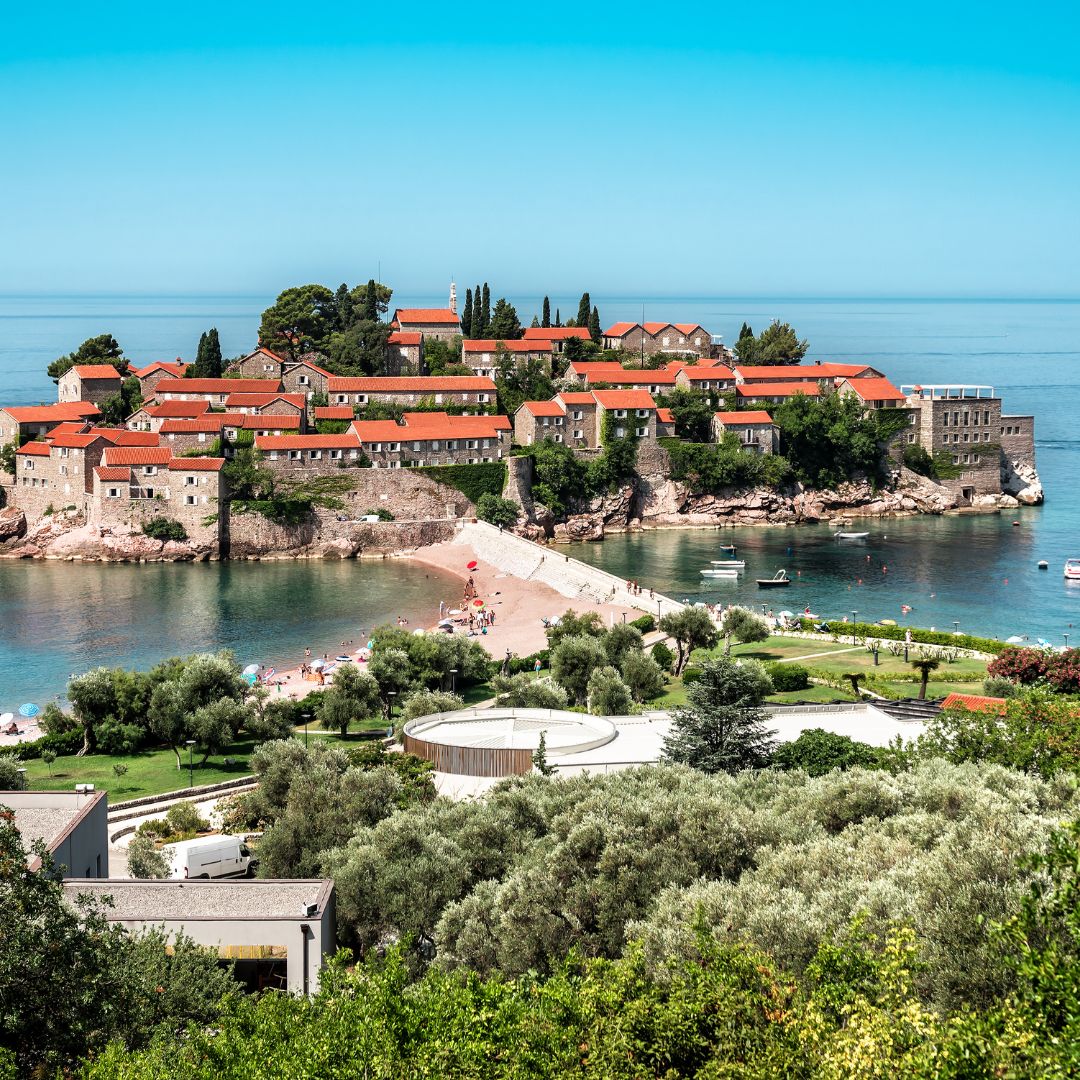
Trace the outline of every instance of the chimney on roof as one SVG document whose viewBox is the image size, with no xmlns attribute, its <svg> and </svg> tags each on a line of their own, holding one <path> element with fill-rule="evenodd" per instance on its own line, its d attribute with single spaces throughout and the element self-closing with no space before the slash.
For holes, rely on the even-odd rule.
<svg viewBox="0 0 1080 1080">
<path fill-rule="evenodd" d="M 457 312 L 457 304 L 456 283 L 452 281 L 450 285 L 449 302 L 449 308 L 456 316 Z"/>
<path fill-rule="evenodd" d="M 815 366 L 820 366 L 821 362 L 820 360 L 814 360 Z"/>
</svg>

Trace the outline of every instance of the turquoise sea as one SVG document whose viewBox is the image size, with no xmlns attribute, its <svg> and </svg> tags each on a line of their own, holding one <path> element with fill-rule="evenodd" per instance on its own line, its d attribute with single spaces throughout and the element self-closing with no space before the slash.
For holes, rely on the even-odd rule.
<svg viewBox="0 0 1080 1080">
<path fill-rule="evenodd" d="M 864 360 L 886 371 L 894 382 L 980 383 L 996 386 L 1008 412 L 1035 414 L 1038 462 L 1047 505 L 1002 517 L 919 519 L 871 524 L 867 544 L 838 544 L 828 528 L 723 531 L 667 531 L 579 546 L 573 554 L 682 598 L 732 599 L 837 617 L 857 609 L 860 618 L 901 618 L 900 605 L 912 605 L 912 623 L 1001 635 L 1026 634 L 1060 643 L 1080 618 L 1080 587 L 1065 585 L 1060 571 L 1065 558 L 1080 555 L 1080 440 L 1076 420 L 1080 395 L 1080 301 L 1051 301 L 657 297 L 644 300 L 645 318 L 700 322 L 732 342 L 745 319 L 758 329 L 774 317 L 788 320 L 810 341 L 810 359 Z M 235 647 L 245 661 L 280 662 L 298 658 L 307 644 L 320 651 L 401 613 L 415 620 L 436 607 L 449 582 L 403 562 L 269 563 L 157 567 L 0 563 L 0 709 L 61 694 L 69 674 L 103 662 L 144 667 L 166 655 L 222 646 Z M 260 312 L 272 298 L 261 296 L 0 296 L 0 402 L 17 405 L 53 400 L 54 388 L 43 372 L 47 362 L 94 334 L 112 331 L 135 363 L 192 355 L 201 331 L 217 325 L 226 356 L 243 353 L 255 340 Z M 735 541 L 748 562 L 748 579 L 786 567 L 798 583 L 767 595 L 747 584 L 701 590 L 699 569 L 713 557 L 716 543 Z M 595 296 L 604 323 L 642 317 L 641 299 Z M 442 306 L 445 296 L 395 296 L 400 305 Z M 539 297 L 512 297 L 525 323 L 539 307 Z M 551 297 L 565 315 L 576 311 L 577 297 Z M 1050 560 L 1050 571 L 1037 571 L 1038 559 Z"/>
</svg>

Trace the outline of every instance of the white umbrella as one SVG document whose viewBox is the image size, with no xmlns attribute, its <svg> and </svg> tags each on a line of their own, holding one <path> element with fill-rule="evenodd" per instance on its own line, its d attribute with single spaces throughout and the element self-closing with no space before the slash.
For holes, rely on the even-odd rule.
<svg viewBox="0 0 1080 1080">
<path fill-rule="evenodd" d="M 415 636 L 421 636 L 426 632 L 422 628 L 414 629 L 413 634 Z"/>
<path fill-rule="evenodd" d="M 463 613 L 461 609 L 449 609 L 447 614 L 451 616 L 457 616 Z"/>
<path fill-rule="evenodd" d="M 249 675 L 257 673 L 259 670 L 260 665 L 256 664 L 250 664 L 244 668 L 242 672 L 243 675 Z"/>
<path fill-rule="evenodd" d="M 9 723 L 14 720 L 14 713 L 10 712 L 4 712 L 0 717 L 0 725 L 5 725 Z"/>
<path fill-rule="evenodd" d="M 311 670 L 317 670 L 325 666 L 325 661 L 319 658 L 312 661 L 309 666 Z"/>
<path fill-rule="evenodd" d="M 794 618 L 793 612 L 785 610 L 779 612 L 777 617 L 781 619 L 790 619 Z"/>
<path fill-rule="evenodd" d="M 1007 638 L 1006 641 L 1007 644 L 1022 644 L 1024 639 L 1019 636 L 1014 635 Z"/>
</svg>

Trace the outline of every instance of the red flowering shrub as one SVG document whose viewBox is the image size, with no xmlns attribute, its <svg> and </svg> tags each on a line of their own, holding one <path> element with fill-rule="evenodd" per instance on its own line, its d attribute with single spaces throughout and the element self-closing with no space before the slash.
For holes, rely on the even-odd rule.
<svg viewBox="0 0 1080 1080">
<path fill-rule="evenodd" d="M 1006 648 L 988 665 L 988 675 L 996 677 L 1003 677 L 1022 685 L 1031 685 L 1046 677 L 1048 669 L 1048 662 L 1054 658 L 1043 650 L 1011 646 Z"/>
<path fill-rule="evenodd" d="M 1080 693 L 1080 649 L 1069 649 L 1051 657 L 1048 663 L 1046 677 L 1048 684 L 1059 693 L 1068 694 L 1075 694 Z"/>
</svg>

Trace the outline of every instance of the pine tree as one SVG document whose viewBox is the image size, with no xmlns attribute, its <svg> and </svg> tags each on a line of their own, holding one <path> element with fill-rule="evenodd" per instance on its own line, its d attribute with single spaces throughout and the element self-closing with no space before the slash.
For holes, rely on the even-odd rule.
<svg viewBox="0 0 1080 1080">
<path fill-rule="evenodd" d="M 598 307 L 594 306 L 590 317 L 588 321 L 588 326 L 591 338 L 595 343 L 599 344 L 601 339 L 600 321 Z"/>
<path fill-rule="evenodd" d="M 559 329 L 563 325 L 561 321 L 560 313 L 559 309 L 556 309 L 555 327 Z"/>
<path fill-rule="evenodd" d="M 470 335 L 469 336 L 474 339 L 478 339 L 483 337 L 483 328 L 482 295 L 479 283 L 474 290 L 474 299 Z"/>
<path fill-rule="evenodd" d="M 584 292 L 580 301 L 576 321 L 576 325 L 580 327 L 588 326 L 592 307 L 589 292 Z"/>
<path fill-rule="evenodd" d="M 472 334 L 473 306 L 473 296 L 471 288 L 467 288 L 463 314 L 461 319 L 461 323 L 463 334 L 466 338 L 470 338 Z"/>
<path fill-rule="evenodd" d="M 521 337 L 522 331 L 517 312 L 514 306 L 504 298 L 500 298 L 496 303 L 490 326 L 485 335 L 500 340 L 514 340 Z"/>
<path fill-rule="evenodd" d="M 221 378 L 223 373 L 223 359 L 218 330 L 212 327 L 206 336 L 207 340 L 206 353 L 208 377 L 213 378 Z"/>
<path fill-rule="evenodd" d="M 543 298 L 542 316 L 540 325 L 544 328 L 551 328 L 551 316 L 550 301 L 548 295 Z"/>
<path fill-rule="evenodd" d="M 482 296 L 481 329 L 481 337 L 488 337 L 492 318 L 489 285 L 485 282 L 483 286 Z"/>
<path fill-rule="evenodd" d="M 539 320 L 534 314 L 534 316 L 530 325 L 530 328 L 542 328 Z"/>
</svg>

